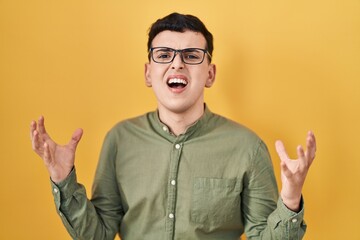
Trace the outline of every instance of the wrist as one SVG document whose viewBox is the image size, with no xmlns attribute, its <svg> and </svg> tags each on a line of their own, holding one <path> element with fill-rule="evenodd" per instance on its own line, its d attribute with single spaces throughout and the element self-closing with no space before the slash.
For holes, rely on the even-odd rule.
<svg viewBox="0 0 360 240">
<path fill-rule="evenodd" d="M 289 197 L 283 194 L 281 194 L 281 198 L 285 206 L 290 210 L 294 212 L 298 212 L 300 211 L 301 197 L 301 193 L 299 196 L 295 196 Z"/>
<path fill-rule="evenodd" d="M 50 173 L 50 177 L 52 181 L 56 184 L 58 184 L 65 180 L 70 174 L 74 168 L 73 166 L 70 170 L 70 171 L 63 172 L 59 173 L 58 172 L 54 173 Z"/>
</svg>

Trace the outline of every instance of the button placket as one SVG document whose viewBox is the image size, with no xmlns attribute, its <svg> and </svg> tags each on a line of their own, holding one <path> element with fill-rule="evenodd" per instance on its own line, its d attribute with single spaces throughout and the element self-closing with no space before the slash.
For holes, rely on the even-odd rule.
<svg viewBox="0 0 360 240">
<path fill-rule="evenodd" d="M 169 236 L 169 239 L 172 239 L 173 237 L 175 226 L 176 211 L 177 185 L 177 179 L 178 169 L 181 157 L 182 149 L 183 147 L 181 142 L 178 142 L 181 139 L 177 139 L 178 141 L 175 141 L 172 146 L 173 149 L 171 154 L 170 165 L 168 183 L 168 194 L 167 213 L 166 228 L 168 232 Z"/>
</svg>

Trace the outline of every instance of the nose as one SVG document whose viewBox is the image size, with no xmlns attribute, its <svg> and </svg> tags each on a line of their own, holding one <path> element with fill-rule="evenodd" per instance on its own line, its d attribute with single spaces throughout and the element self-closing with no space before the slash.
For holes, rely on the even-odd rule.
<svg viewBox="0 0 360 240">
<path fill-rule="evenodd" d="M 176 51 L 175 56 L 171 64 L 171 68 L 174 69 L 183 69 L 184 67 L 184 63 L 181 56 L 181 53 L 177 52 Z"/>
</svg>

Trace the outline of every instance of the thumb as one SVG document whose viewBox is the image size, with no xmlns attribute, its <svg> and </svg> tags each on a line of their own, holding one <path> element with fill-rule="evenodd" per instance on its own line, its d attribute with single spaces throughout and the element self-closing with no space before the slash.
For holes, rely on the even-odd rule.
<svg viewBox="0 0 360 240">
<path fill-rule="evenodd" d="M 71 148 L 76 149 L 77 146 L 82 137 L 83 133 L 83 131 L 80 127 L 79 129 L 75 130 L 70 140 L 69 145 Z"/>
<path fill-rule="evenodd" d="M 291 170 L 290 170 L 287 165 L 283 160 L 280 164 L 281 170 L 283 175 L 287 178 L 291 178 L 292 174 Z"/>
<path fill-rule="evenodd" d="M 289 157 L 285 149 L 285 147 L 282 141 L 278 140 L 275 143 L 275 147 L 278 154 L 281 160 L 284 161 L 288 159 L 289 159 Z"/>
</svg>

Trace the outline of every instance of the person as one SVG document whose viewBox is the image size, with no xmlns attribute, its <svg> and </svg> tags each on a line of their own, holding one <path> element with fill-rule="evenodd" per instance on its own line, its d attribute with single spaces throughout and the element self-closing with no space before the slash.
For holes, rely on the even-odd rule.
<svg viewBox="0 0 360 240">
<path fill-rule="evenodd" d="M 148 48 L 148 61 L 145 65 L 145 85 L 152 88 L 157 99 L 157 109 L 138 117 L 122 121 L 114 126 L 106 135 L 100 155 L 93 185 L 91 201 L 87 197 L 84 186 L 77 182 L 75 163 L 75 152 L 83 133 L 82 129 L 75 130 L 68 145 L 61 146 L 52 140 L 45 129 L 44 117 L 40 117 L 38 122 L 32 121 L 30 129 L 33 149 L 42 158 L 50 176 L 56 208 L 71 237 L 75 239 L 113 239 L 117 233 L 123 239 L 182 239 L 239 239 L 244 232 L 248 239 L 301 239 L 305 233 L 304 204 L 301 191 L 308 171 L 315 157 L 316 146 L 315 137 L 311 131 L 307 134 L 305 151 L 300 145 L 297 149 L 297 159 L 290 159 L 281 141 L 276 141 L 276 149 L 281 161 L 281 174 L 282 188 L 279 195 L 272 164 L 266 145 L 255 133 L 238 123 L 211 112 L 204 100 L 204 89 L 212 86 L 215 80 L 216 68 L 212 62 L 213 36 L 196 16 L 173 13 L 152 24 L 149 31 Z"/>
</svg>

